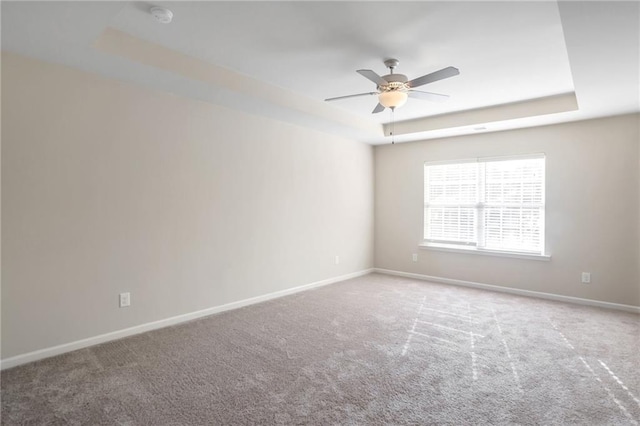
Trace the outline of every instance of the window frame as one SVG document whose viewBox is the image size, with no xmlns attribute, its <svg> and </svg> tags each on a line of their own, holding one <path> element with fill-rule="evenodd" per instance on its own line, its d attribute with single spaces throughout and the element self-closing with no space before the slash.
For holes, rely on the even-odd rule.
<svg viewBox="0 0 640 426">
<path fill-rule="evenodd" d="M 423 200 L 422 241 L 419 245 L 420 248 L 449 252 L 457 252 L 539 260 L 550 260 L 551 256 L 546 253 L 545 235 L 546 231 L 546 153 L 532 153 L 529 154 L 471 158 L 441 161 L 428 161 L 423 163 L 423 190 L 422 194 Z M 484 216 L 487 205 L 492 206 L 486 200 L 487 189 L 485 183 L 484 168 L 478 167 L 476 179 L 476 201 L 473 205 L 464 203 L 454 203 L 455 206 L 466 206 L 466 208 L 473 208 L 474 216 L 474 241 L 449 241 L 427 238 L 428 215 L 430 206 L 427 199 L 427 167 L 434 166 L 473 163 L 477 164 L 503 161 L 526 160 L 543 158 L 541 197 L 541 204 L 533 203 L 530 207 L 537 208 L 541 210 L 540 250 L 497 249 L 484 247 Z M 514 207 L 521 208 L 527 204 L 521 203 Z"/>
</svg>

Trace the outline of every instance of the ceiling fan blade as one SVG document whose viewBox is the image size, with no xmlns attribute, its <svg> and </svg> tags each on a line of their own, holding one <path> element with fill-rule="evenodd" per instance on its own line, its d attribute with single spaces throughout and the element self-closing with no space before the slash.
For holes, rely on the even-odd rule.
<svg viewBox="0 0 640 426">
<path fill-rule="evenodd" d="M 456 68 L 451 66 L 435 72 L 419 77 L 408 82 L 409 87 L 413 88 L 417 87 L 440 80 L 459 75 L 459 70 Z"/>
<path fill-rule="evenodd" d="M 330 98 L 325 99 L 325 101 L 332 101 L 337 100 L 350 98 L 363 96 L 376 95 L 379 93 L 377 92 L 368 92 L 364 93 L 342 96 Z"/>
<path fill-rule="evenodd" d="M 436 102 L 443 102 L 449 99 L 449 96 L 447 95 L 435 93 L 416 90 L 409 90 L 408 95 L 411 97 Z"/>
<path fill-rule="evenodd" d="M 378 103 L 376 107 L 373 109 L 372 114 L 378 113 L 384 110 L 385 108 L 382 104 Z"/>
<path fill-rule="evenodd" d="M 372 70 L 361 69 L 356 71 L 363 76 L 376 84 L 377 86 L 386 85 L 388 84 L 388 82 Z"/>
</svg>

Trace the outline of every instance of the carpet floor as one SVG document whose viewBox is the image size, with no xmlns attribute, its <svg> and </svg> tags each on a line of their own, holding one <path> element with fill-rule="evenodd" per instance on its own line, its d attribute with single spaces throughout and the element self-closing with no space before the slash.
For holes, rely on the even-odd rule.
<svg viewBox="0 0 640 426">
<path fill-rule="evenodd" d="M 2 423 L 6 425 L 209 425 L 292 424 L 343 425 L 412 424 L 481 425 L 488 424 L 557 425 L 637 425 L 640 421 L 640 315 L 380 275 L 370 275 L 96 346 L 3 371 L 1 377 Z"/>
</svg>

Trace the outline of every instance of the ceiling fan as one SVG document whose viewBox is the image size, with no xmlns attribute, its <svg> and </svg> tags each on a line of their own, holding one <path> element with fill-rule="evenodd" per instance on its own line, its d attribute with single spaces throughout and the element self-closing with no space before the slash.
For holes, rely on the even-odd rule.
<svg viewBox="0 0 640 426">
<path fill-rule="evenodd" d="M 383 62 L 390 71 L 388 75 L 380 76 L 374 71 L 365 69 L 357 70 L 357 72 L 377 85 L 377 91 L 336 97 L 325 99 L 325 101 L 331 101 L 362 96 L 377 95 L 379 102 L 371 113 L 378 113 L 387 108 L 394 110 L 406 103 L 408 96 L 416 98 L 439 102 L 447 100 L 450 96 L 441 94 L 416 90 L 415 88 L 444 79 L 458 75 L 459 71 L 457 68 L 450 66 L 426 75 L 410 80 L 404 74 L 394 74 L 394 70 L 400 62 L 396 59 L 388 59 Z"/>
</svg>

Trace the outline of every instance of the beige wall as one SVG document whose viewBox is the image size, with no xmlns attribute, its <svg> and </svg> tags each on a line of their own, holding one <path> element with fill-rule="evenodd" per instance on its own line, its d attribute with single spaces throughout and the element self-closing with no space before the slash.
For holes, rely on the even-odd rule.
<svg viewBox="0 0 640 426">
<path fill-rule="evenodd" d="M 373 151 L 370 146 L 216 106 L 135 87 L 94 75 L 9 54 L 2 56 L 2 358 L 182 314 L 367 269 L 373 266 Z M 117 294 L 131 291 L 132 307 L 118 309 Z M 340 255 L 339 266 L 333 260 Z"/>
<path fill-rule="evenodd" d="M 376 147 L 375 242 L 375 266 L 380 268 L 426 275 L 631 305 L 640 305 L 639 236 L 640 179 L 638 159 L 639 151 L 638 114 L 543 127 Z M 423 228 L 423 162 L 428 161 L 533 153 L 546 152 L 547 203 L 546 208 L 546 249 L 553 256 L 550 262 L 433 251 L 418 248 Z M 581 283 L 581 271 L 592 272 L 592 284 Z M 412 253 L 418 253 L 419 262 L 412 262 Z"/>
</svg>

